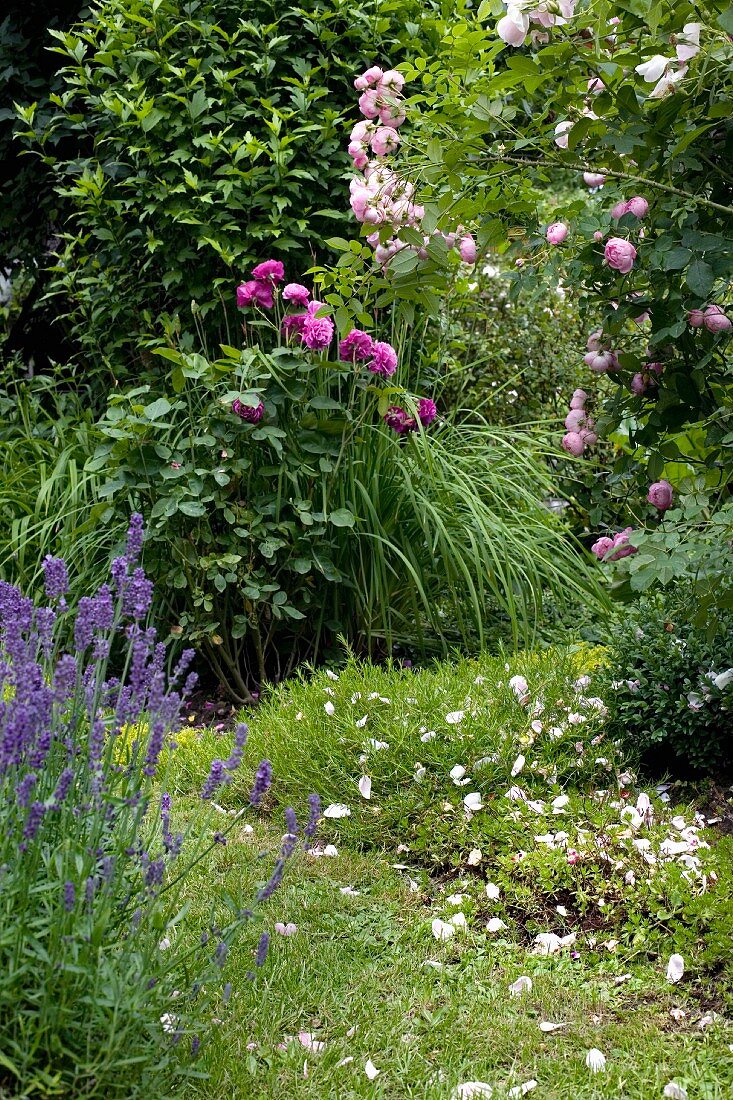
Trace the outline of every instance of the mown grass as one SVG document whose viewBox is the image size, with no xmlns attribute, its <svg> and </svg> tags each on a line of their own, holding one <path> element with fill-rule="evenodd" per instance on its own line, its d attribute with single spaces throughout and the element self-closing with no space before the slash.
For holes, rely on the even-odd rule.
<svg viewBox="0 0 733 1100">
<path fill-rule="evenodd" d="M 505 667 L 502 661 L 460 662 L 417 673 L 351 665 L 334 681 L 324 674 L 277 691 L 253 718 L 248 755 L 251 770 L 221 794 L 222 811 L 242 805 L 257 758 L 268 754 L 277 768 L 270 809 L 247 834 L 238 818 L 227 840 L 193 875 L 187 894 L 203 920 L 212 896 L 248 897 L 266 877 L 280 842 L 278 803 L 302 806 L 309 789 L 351 806 L 350 816 L 324 822 L 319 844 L 335 843 L 337 857 L 303 855 L 289 868 L 283 888 L 258 913 L 252 937 L 230 957 L 227 976 L 234 992 L 203 1040 L 200 1066 L 210 1077 L 187 1087 L 190 1096 L 405 1097 L 447 1098 L 462 1081 L 488 1081 L 498 1099 L 529 1080 L 537 1080 L 536 1096 L 548 1098 L 655 1097 L 674 1079 L 694 1098 L 720 1100 L 733 1095 L 733 1030 L 725 1015 L 730 1006 L 732 845 L 702 830 L 697 874 L 661 853 L 665 837 L 684 835 L 670 823 L 678 814 L 692 822 L 689 807 L 667 807 L 651 789 L 655 823 L 625 832 L 619 823 L 619 775 L 632 805 L 640 788 L 611 745 L 603 744 L 603 715 L 596 709 L 583 725 L 584 753 L 576 751 L 577 727 L 571 725 L 572 753 L 564 735 L 546 739 L 546 730 L 592 691 L 592 683 L 570 698 L 570 685 L 594 660 L 587 654 L 557 653 Z M 186 794 L 178 811 L 187 813 L 213 756 L 226 754 L 227 737 L 189 731 L 171 760 L 169 783 Z M 611 866 L 589 839 L 578 863 L 569 866 L 566 847 L 551 849 L 533 836 L 556 827 L 611 838 L 625 866 Z M 279 921 L 298 924 L 293 938 L 273 934 L 269 962 L 250 979 L 256 934 Z M 576 933 L 573 947 L 545 957 L 531 952 L 536 932 Z M 445 942 L 435 940 L 431 922 L 464 911 L 467 925 Z M 546 804 L 537 816 L 504 795 L 510 782 L 522 783 L 531 800 Z M 672 951 L 682 951 L 687 969 L 680 984 L 667 982 L 665 968 Z M 486 808 L 467 818 L 461 803 L 466 790 L 481 792 Z M 447 774 L 457 761 L 468 765 L 474 784 L 458 788 Z M 645 864 L 630 842 L 649 838 L 660 864 Z M 591 1046 L 607 1057 L 606 1071 L 593 1075 L 584 1062 Z M 529 683 L 531 699 L 521 703 L 507 682 L 521 672 Z M 518 748 L 533 733 L 521 775 L 508 776 Z M 532 978 L 532 991 L 512 998 L 508 987 L 521 974 Z M 356 784 L 361 773 L 373 777 L 372 798 L 361 798 Z M 366 736 L 390 744 L 360 760 Z M 414 780 L 415 738 L 427 773 L 420 783 Z M 569 796 L 562 815 L 548 812 L 557 791 Z M 485 776 L 474 765 L 488 752 L 499 755 Z M 297 1037 L 305 1031 L 324 1048 L 309 1051 Z M 444 716 L 464 707 L 464 720 L 446 727 Z M 486 919 L 499 915 L 505 927 L 489 934 Z M 566 1025 L 549 1035 L 539 1028 L 543 1020 Z M 489 902 L 486 881 L 498 884 L 501 897 Z M 380 1072 L 371 1082 L 364 1071 L 369 1058 Z M 530 714 L 541 695 L 545 707 L 540 718 Z M 483 852 L 479 864 L 466 863 L 475 847 Z M 419 741 L 423 727 L 437 732 L 429 742 Z M 633 866 L 637 881 L 618 884 Z M 541 733 L 531 731 L 532 720 L 547 724 Z M 367 725 L 354 726 L 368 708 Z"/>
</svg>

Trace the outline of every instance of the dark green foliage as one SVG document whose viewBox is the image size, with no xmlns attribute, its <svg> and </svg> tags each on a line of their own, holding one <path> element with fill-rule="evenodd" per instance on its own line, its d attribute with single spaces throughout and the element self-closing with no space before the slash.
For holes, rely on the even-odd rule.
<svg viewBox="0 0 733 1100">
<path fill-rule="evenodd" d="M 161 0 L 104 0 L 74 32 L 55 36 L 66 63 L 57 113 L 50 123 L 25 112 L 36 141 L 45 152 L 60 135 L 68 136 L 79 153 L 52 161 L 59 192 L 73 214 L 61 248 L 55 288 L 69 304 L 72 326 L 84 348 L 119 371 L 141 356 L 140 339 L 161 340 L 166 332 L 192 329 L 191 300 L 212 352 L 229 339 L 222 304 L 247 265 L 276 251 L 298 270 L 327 255 L 322 242 L 348 213 L 345 146 L 347 115 L 355 111 L 353 77 L 376 58 L 398 63 L 408 45 L 413 54 L 429 28 L 432 7 L 415 0 L 325 0 L 304 6 L 259 0 L 243 5 L 237 0 Z"/>
<path fill-rule="evenodd" d="M 644 755 L 655 770 L 710 772 L 733 766 L 733 675 L 716 683 L 715 679 L 733 668 L 733 614 L 721 613 L 712 639 L 703 627 L 691 625 L 672 603 L 669 592 L 665 597 L 643 599 L 612 626 L 608 656 L 604 673 L 605 683 L 598 688 L 610 708 L 610 730 L 613 736 L 621 739 L 630 751 Z"/>
</svg>

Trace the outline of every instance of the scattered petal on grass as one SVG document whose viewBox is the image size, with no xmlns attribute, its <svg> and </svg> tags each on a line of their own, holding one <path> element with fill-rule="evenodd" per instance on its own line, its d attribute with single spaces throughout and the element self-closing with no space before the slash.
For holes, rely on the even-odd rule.
<svg viewBox="0 0 733 1100">
<path fill-rule="evenodd" d="M 358 783 L 359 791 L 363 798 L 367 800 L 371 799 L 372 779 L 367 775 L 362 775 Z"/>
<path fill-rule="evenodd" d="M 679 982 L 683 976 L 684 972 L 684 960 L 682 956 L 678 954 L 672 954 L 667 965 L 666 972 L 666 978 L 668 982 L 673 983 Z"/>
<path fill-rule="evenodd" d="M 459 912 L 451 916 L 449 920 L 450 924 L 457 928 L 467 928 L 467 923 L 465 915 L 461 912 Z"/>
<path fill-rule="evenodd" d="M 365 1073 L 367 1077 L 370 1081 L 374 1080 L 379 1074 L 381 1072 L 374 1064 L 370 1058 L 365 1065 Z"/>
<path fill-rule="evenodd" d="M 160 1016 L 160 1022 L 165 1033 L 173 1033 L 177 1030 L 178 1024 L 178 1017 L 170 1013 L 166 1013 Z"/>
<path fill-rule="evenodd" d="M 360 891 L 355 890 L 352 886 L 346 886 L 344 887 L 340 887 L 339 889 L 342 894 L 348 896 L 360 896 Z"/>
<path fill-rule="evenodd" d="M 453 924 L 445 922 L 441 918 L 437 918 L 432 921 L 432 933 L 435 938 L 442 941 L 450 939 L 455 933 L 456 929 Z"/>
<path fill-rule="evenodd" d="M 280 922 L 276 922 L 273 929 L 279 934 L 283 936 L 290 937 L 296 934 L 298 930 L 297 925 L 291 922 L 286 923 Z"/>
<path fill-rule="evenodd" d="M 540 1030 L 544 1033 L 548 1033 L 548 1034 L 566 1027 L 568 1023 L 562 1022 L 541 1021 L 539 1025 Z"/>
<path fill-rule="evenodd" d="M 449 774 L 451 778 L 454 782 L 463 778 L 466 774 L 466 767 L 457 764 L 451 769 Z"/>
<path fill-rule="evenodd" d="M 325 1042 L 315 1039 L 312 1033 L 301 1031 L 297 1035 L 298 1040 L 304 1048 L 311 1052 L 316 1053 L 323 1051 L 326 1045 Z"/>
<path fill-rule="evenodd" d="M 476 866 L 481 863 L 482 857 L 482 853 L 481 849 L 472 849 L 468 856 L 467 861 L 468 866 Z"/>
<path fill-rule="evenodd" d="M 536 1088 L 538 1083 L 534 1078 L 522 1084 L 511 1088 L 508 1091 L 508 1097 L 518 1098 L 523 1096 L 532 1091 Z"/>
<path fill-rule="evenodd" d="M 493 933 L 497 932 L 506 927 L 505 922 L 499 918 L 495 917 L 490 919 L 486 925 L 487 932 Z"/>
<path fill-rule="evenodd" d="M 561 813 L 568 804 L 570 800 L 569 795 L 560 795 L 553 800 L 551 804 L 554 813 Z"/>
<path fill-rule="evenodd" d="M 679 1022 L 685 1018 L 687 1014 L 683 1009 L 676 1007 L 670 1010 L 670 1015 L 675 1022 Z"/>
<path fill-rule="evenodd" d="M 586 1055 L 585 1063 L 592 1073 L 596 1073 L 605 1071 L 606 1063 L 606 1056 L 597 1048 L 591 1048 Z"/>
<path fill-rule="evenodd" d="M 389 749 L 389 743 L 385 741 L 382 741 L 371 738 L 367 743 L 370 747 L 376 751 L 386 750 Z"/>
<path fill-rule="evenodd" d="M 491 1086 L 484 1082 L 476 1081 L 471 1081 L 456 1086 L 451 1093 L 451 1100 L 473 1100 L 473 1098 L 490 1098 L 493 1094 L 493 1090 Z"/>
<path fill-rule="evenodd" d="M 686 1089 L 673 1081 L 664 1086 L 663 1092 L 663 1096 L 669 1100 L 688 1100 L 688 1094 Z"/>
<path fill-rule="evenodd" d="M 619 985 L 624 983 L 632 978 L 632 975 L 629 973 L 617 976 L 613 980 L 615 985 Z"/>
<path fill-rule="evenodd" d="M 511 772 L 511 776 L 515 777 L 520 774 L 524 767 L 526 762 L 524 755 L 519 754 L 516 759 L 512 767 Z"/>
<path fill-rule="evenodd" d="M 334 705 L 331 701 L 327 701 L 324 705 L 324 709 L 325 713 L 329 716 L 333 716 L 335 709 Z"/>
<path fill-rule="evenodd" d="M 532 981 L 530 977 L 522 975 L 516 981 L 509 985 L 509 991 L 512 996 L 518 997 L 527 992 L 531 991 L 532 987 Z"/>
<path fill-rule="evenodd" d="M 463 720 L 465 713 L 464 711 L 454 711 L 447 714 L 445 718 L 446 723 L 452 725 L 457 725 Z"/>
<path fill-rule="evenodd" d="M 351 812 L 349 807 L 346 804 L 336 803 L 328 806 L 323 812 L 323 816 L 326 818 L 335 819 L 350 816 Z"/>
<path fill-rule="evenodd" d="M 500 889 L 495 884 L 491 882 L 487 882 L 485 886 L 485 892 L 488 898 L 492 900 L 497 900 L 500 896 Z"/>
<path fill-rule="evenodd" d="M 347 1056 L 340 1061 L 336 1064 L 335 1068 L 341 1068 L 353 1062 L 355 1057 L 351 1056 Z"/>
<path fill-rule="evenodd" d="M 428 731 L 422 734 L 420 738 L 421 742 L 426 743 L 432 740 L 436 737 L 436 731 Z"/>
<path fill-rule="evenodd" d="M 366 726 L 368 719 L 368 715 L 364 715 L 363 717 L 357 720 L 355 724 L 357 728 L 363 728 Z"/>
<path fill-rule="evenodd" d="M 465 796 L 463 800 L 464 807 L 471 813 L 476 812 L 483 807 L 482 799 L 480 793 L 476 792 L 472 792 Z"/>
<path fill-rule="evenodd" d="M 423 965 L 430 968 L 438 970 L 442 970 L 444 968 L 444 964 L 436 960 L 424 960 Z"/>
</svg>

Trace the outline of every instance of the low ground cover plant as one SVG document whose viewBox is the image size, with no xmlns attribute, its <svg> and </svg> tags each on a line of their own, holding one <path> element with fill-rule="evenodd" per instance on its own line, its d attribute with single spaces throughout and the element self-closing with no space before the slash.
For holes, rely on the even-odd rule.
<svg viewBox="0 0 733 1100">
<path fill-rule="evenodd" d="M 176 1095 L 174 1082 L 196 1074 L 195 1057 L 210 1025 L 214 1008 L 230 996 L 226 964 L 230 948 L 253 919 L 252 898 L 242 899 L 233 885 L 227 895 L 227 913 L 212 921 L 211 905 L 191 928 L 184 889 L 189 871 L 219 843 L 226 843 L 225 829 L 212 829 L 211 801 L 241 763 L 248 728 L 241 724 L 225 750 L 198 779 L 198 807 L 180 828 L 160 764 L 162 755 L 172 751 L 182 695 L 192 688 L 191 651 L 185 652 L 166 685 L 165 650 L 146 623 L 153 589 L 138 563 L 143 537 L 141 516 L 132 517 L 125 553 L 112 564 L 110 583 L 80 601 L 74 615 L 66 606 L 67 573 L 64 561 L 49 556 L 45 563 L 47 602 L 36 606 L 16 588 L 0 580 L 0 907 L 0 1091 L 8 1095 Z M 279 885 L 287 859 L 313 830 L 319 810 L 316 798 L 301 830 L 291 809 L 279 855 L 255 891 L 255 901 L 265 901 Z M 257 770 L 248 801 L 257 806 L 268 789 L 272 767 L 264 760 Z M 65 651 L 58 644 L 58 627 L 66 618 L 73 641 Z M 121 647 L 122 677 L 110 675 L 110 653 Z M 265 963 L 268 938 L 264 935 L 257 946 L 255 964 Z"/>
</svg>

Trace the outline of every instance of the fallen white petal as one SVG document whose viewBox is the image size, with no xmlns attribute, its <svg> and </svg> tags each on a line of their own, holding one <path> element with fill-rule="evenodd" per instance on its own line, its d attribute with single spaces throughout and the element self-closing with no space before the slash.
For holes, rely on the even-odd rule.
<svg viewBox="0 0 733 1100">
<path fill-rule="evenodd" d="M 669 960 L 666 971 L 666 980 L 671 983 L 676 983 L 680 981 L 684 973 L 684 960 L 682 956 L 678 954 L 672 954 Z"/>
<path fill-rule="evenodd" d="M 335 1068 L 341 1068 L 349 1064 L 354 1061 L 354 1056 L 347 1056 L 337 1063 Z"/>
<path fill-rule="evenodd" d="M 509 1089 L 508 1094 L 511 1097 L 515 1098 L 523 1096 L 532 1091 L 537 1087 L 538 1083 L 535 1079 L 532 1079 L 522 1084 Z"/>
<path fill-rule="evenodd" d="M 326 818 L 335 819 L 350 816 L 351 812 L 349 807 L 344 804 L 336 803 L 328 806 L 323 812 L 323 816 Z"/>
<path fill-rule="evenodd" d="M 432 921 L 432 934 L 436 939 L 444 941 L 449 939 L 454 935 L 456 930 L 453 924 L 444 922 L 441 918 L 437 918 Z"/>
<path fill-rule="evenodd" d="M 357 720 L 355 724 L 357 728 L 363 728 L 366 726 L 368 719 L 368 715 L 364 715 L 363 717 Z"/>
<path fill-rule="evenodd" d="M 557 1030 L 560 1030 L 568 1025 L 564 1022 L 558 1022 L 542 1021 L 539 1025 L 540 1030 L 545 1033 L 551 1033 Z"/>
<path fill-rule="evenodd" d="M 492 900 L 497 900 L 500 896 L 500 889 L 495 884 L 491 882 L 487 882 L 485 886 L 485 892 L 488 898 Z"/>
<path fill-rule="evenodd" d="M 358 786 L 360 793 L 364 799 L 371 799 L 371 794 L 372 782 L 370 777 L 366 775 L 362 775 L 358 782 Z"/>
<path fill-rule="evenodd" d="M 312 1033 L 302 1031 L 298 1033 L 298 1039 L 302 1046 L 310 1052 L 317 1053 L 325 1049 L 326 1043 L 315 1039 Z"/>
<path fill-rule="evenodd" d="M 449 774 L 451 779 L 455 781 L 463 778 L 466 773 L 466 769 L 461 765 L 456 765 L 450 770 Z"/>
<path fill-rule="evenodd" d="M 381 1071 L 377 1069 L 371 1059 L 366 1062 L 364 1070 L 366 1075 L 370 1081 L 374 1080 L 378 1076 Z"/>
<path fill-rule="evenodd" d="M 456 928 L 467 928 L 467 921 L 465 916 L 461 911 L 449 917 L 449 923 Z"/>
<path fill-rule="evenodd" d="M 493 1094 L 493 1090 L 491 1086 L 484 1082 L 476 1081 L 471 1081 L 456 1086 L 451 1093 L 451 1100 L 470 1100 L 481 1097 L 490 1098 Z"/>
<path fill-rule="evenodd" d="M 515 777 L 520 774 L 524 767 L 526 761 L 524 755 L 519 754 L 516 759 L 512 767 L 511 772 L 511 776 Z"/>
<path fill-rule="evenodd" d="M 465 796 L 463 800 L 464 807 L 471 812 L 476 812 L 482 808 L 483 804 L 480 793 L 473 792 Z"/>
<path fill-rule="evenodd" d="M 586 1055 L 585 1064 L 593 1073 L 604 1072 L 606 1065 L 606 1056 L 597 1048 L 591 1048 Z"/>
<path fill-rule="evenodd" d="M 508 989 L 511 995 L 516 997 L 532 990 L 532 981 L 530 977 L 522 975 L 516 981 L 509 985 Z"/>
<path fill-rule="evenodd" d="M 333 716 L 335 709 L 334 705 L 331 701 L 327 701 L 324 705 L 324 709 L 325 713 L 329 716 Z"/>
<path fill-rule="evenodd" d="M 482 858 L 482 853 L 481 849 L 472 849 L 468 856 L 467 861 L 468 866 L 477 866 L 481 862 Z"/>
<path fill-rule="evenodd" d="M 436 737 L 436 731 L 427 731 L 426 733 L 422 734 L 420 738 L 421 742 L 426 743 L 432 740 Z"/>
<path fill-rule="evenodd" d="M 499 918 L 492 918 L 487 922 L 486 927 L 487 931 L 494 933 L 506 927 L 506 924 Z"/>
<path fill-rule="evenodd" d="M 673 1081 L 664 1086 L 663 1092 L 663 1096 L 669 1100 L 688 1100 L 688 1094 L 685 1088 Z"/>
<path fill-rule="evenodd" d="M 340 887 L 339 889 L 341 893 L 347 896 L 360 896 L 360 892 L 349 886 L 344 887 Z"/>
<path fill-rule="evenodd" d="M 447 724 L 455 725 L 460 723 L 463 720 L 465 713 L 464 711 L 453 711 L 455 712 L 450 712 L 446 715 L 445 720 Z"/>
</svg>

